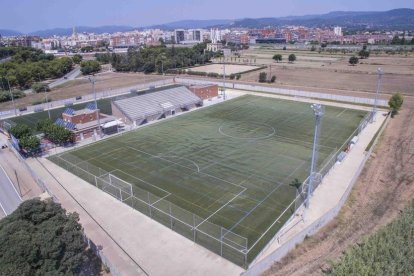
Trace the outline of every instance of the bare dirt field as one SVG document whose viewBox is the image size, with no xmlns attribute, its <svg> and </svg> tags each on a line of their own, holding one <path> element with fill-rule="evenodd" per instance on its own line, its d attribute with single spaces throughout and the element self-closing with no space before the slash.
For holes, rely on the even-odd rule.
<svg viewBox="0 0 414 276">
<path fill-rule="evenodd" d="M 142 73 L 108 73 L 98 74 L 96 77 L 96 91 L 110 90 L 111 89 L 126 87 L 138 84 L 159 80 L 163 78 L 163 76 L 157 75 L 146 75 Z M 66 83 L 53 89 L 51 92 L 48 92 L 48 99 L 57 100 L 80 96 L 92 93 L 92 85 L 86 77 L 82 77 Z M 16 108 L 32 105 L 34 102 L 43 100 L 45 96 L 43 92 L 38 94 L 29 94 L 23 98 L 15 100 Z M 0 104 L 0 110 L 6 110 L 12 108 L 12 102 L 5 102 Z"/>
<path fill-rule="evenodd" d="M 230 64 L 226 64 L 225 67 L 226 75 L 242 73 L 251 70 L 258 69 L 259 67 L 258 66 L 242 65 Z M 212 73 L 223 74 L 223 65 L 221 64 L 212 64 L 208 65 L 196 67 L 189 69 L 191 71 L 203 72 L 208 73 Z"/>
<path fill-rule="evenodd" d="M 341 256 L 342 252 L 376 231 L 396 217 L 409 201 L 414 198 L 414 104 L 410 103 L 405 105 L 400 114 L 391 120 L 375 152 L 370 159 L 354 188 L 347 202 L 337 218 L 313 236 L 307 239 L 280 262 L 275 263 L 264 275 L 319 275 L 329 267 L 329 261 L 336 260 Z"/>
</svg>

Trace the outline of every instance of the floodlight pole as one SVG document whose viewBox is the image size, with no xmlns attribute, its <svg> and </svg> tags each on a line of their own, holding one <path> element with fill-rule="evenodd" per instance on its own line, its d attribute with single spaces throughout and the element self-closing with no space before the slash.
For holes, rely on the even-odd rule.
<svg viewBox="0 0 414 276">
<path fill-rule="evenodd" d="M 98 108 L 96 92 L 95 87 L 96 80 L 94 76 L 88 78 L 89 80 L 92 84 L 93 91 L 94 97 L 95 106 L 97 115 L 98 127 L 99 136 L 102 137 L 101 129 L 99 109 Z"/>
<path fill-rule="evenodd" d="M 305 206 L 309 209 L 309 206 L 310 198 L 313 192 L 313 186 L 314 186 L 317 163 L 318 155 L 318 151 L 317 149 L 320 131 L 320 127 L 321 119 L 324 114 L 324 107 L 320 104 L 312 104 L 311 107 L 313 110 L 315 114 L 315 124 L 314 137 L 312 154 L 311 165 L 308 187 L 306 202 Z"/>
<path fill-rule="evenodd" d="M 48 99 L 46 86 L 44 86 L 45 97 L 46 101 L 46 106 L 48 114 L 49 119 L 51 120 L 51 117 L 49 107 L 49 103 Z M 40 72 L 38 76 L 39 78 L 39 82 L 41 81 L 40 74 Z"/>
<path fill-rule="evenodd" d="M 370 122 L 372 123 L 375 122 L 375 119 L 377 111 L 378 102 L 379 100 L 380 90 L 382 79 L 383 74 L 384 74 L 382 69 L 380 68 L 377 69 L 378 77 L 377 82 L 377 86 L 375 98 L 374 105 L 372 111 L 371 118 Z"/>
<path fill-rule="evenodd" d="M 226 86 L 226 77 L 225 62 L 225 57 L 223 60 L 223 100 L 226 100 L 226 96 L 225 92 Z"/>
<path fill-rule="evenodd" d="M 17 112 L 15 104 L 13 95 L 11 89 L 10 85 L 9 80 L 6 76 L 5 78 L 7 81 L 10 94 L 14 110 L 15 117 L 16 115 L 17 117 Z"/>
</svg>

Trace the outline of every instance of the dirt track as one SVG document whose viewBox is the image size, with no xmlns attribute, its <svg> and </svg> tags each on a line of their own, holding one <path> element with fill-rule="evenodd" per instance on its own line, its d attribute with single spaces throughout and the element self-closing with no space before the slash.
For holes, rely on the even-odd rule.
<svg viewBox="0 0 414 276">
<path fill-rule="evenodd" d="M 342 255 L 342 252 L 388 223 L 399 214 L 404 207 L 414 196 L 414 104 L 410 103 L 405 105 L 401 113 L 391 120 L 375 152 L 368 162 L 359 180 L 355 186 L 347 202 L 338 217 L 317 233 L 300 245 L 280 262 L 275 264 L 264 275 L 320 275 L 323 270 L 329 268 L 329 260 L 335 260 Z"/>
</svg>

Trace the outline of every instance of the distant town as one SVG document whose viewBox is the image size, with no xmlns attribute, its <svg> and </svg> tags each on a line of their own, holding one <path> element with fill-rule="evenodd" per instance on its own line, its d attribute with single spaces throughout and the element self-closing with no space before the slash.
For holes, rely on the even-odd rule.
<svg viewBox="0 0 414 276">
<path fill-rule="evenodd" d="M 203 42 L 209 42 L 207 50 L 215 52 L 222 50 L 223 46 L 232 46 L 239 45 L 244 46 L 256 44 L 287 44 L 310 45 L 359 45 L 363 44 L 378 45 L 395 45 L 414 44 L 414 32 L 410 31 L 360 32 L 349 33 L 340 26 L 329 28 L 312 28 L 301 26 L 288 26 L 279 28 L 247 29 L 249 28 L 220 29 L 216 28 L 204 29 L 177 29 L 173 30 L 151 29 L 147 30 L 98 34 L 94 33 L 78 32 L 75 26 L 71 36 L 57 36 L 45 37 L 24 35 L 20 36 L 0 36 L 0 46 L 23 46 L 36 48 L 52 54 L 67 54 L 80 52 L 105 51 L 123 52 L 132 47 L 149 46 L 156 46 L 161 44 L 183 46 L 191 46 Z"/>
</svg>

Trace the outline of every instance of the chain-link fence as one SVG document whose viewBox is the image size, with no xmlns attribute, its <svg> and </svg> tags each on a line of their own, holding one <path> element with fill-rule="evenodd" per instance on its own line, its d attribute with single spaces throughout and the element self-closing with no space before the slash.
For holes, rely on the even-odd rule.
<svg viewBox="0 0 414 276">
<path fill-rule="evenodd" d="M 259 85 L 236 83 L 227 80 L 225 84 L 225 88 L 243 90 L 255 92 L 260 92 L 276 94 L 284 95 L 294 97 L 298 97 L 314 99 L 319 99 L 332 101 L 345 102 L 356 104 L 373 105 L 376 99 L 358 97 L 338 95 L 326 93 L 322 93 L 305 91 L 286 89 L 267 86 Z M 188 85 L 195 84 L 215 84 L 219 86 L 224 86 L 223 82 L 217 81 L 194 79 L 188 79 L 179 77 L 175 79 L 177 83 Z M 377 104 L 380 106 L 388 106 L 388 101 L 379 99 Z"/>
<path fill-rule="evenodd" d="M 211 222 L 206 219 L 184 209 L 169 201 L 164 199 L 170 194 L 166 192 L 165 196 L 158 196 L 125 181 L 121 179 L 109 172 L 107 172 L 72 155 L 68 155 L 64 159 L 57 155 L 50 157 L 50 159 L 63 168 L 83 179 L 105 192 L 174 231 L 240 266 L 247 267 L 248 239 Z"/>
</svg>

